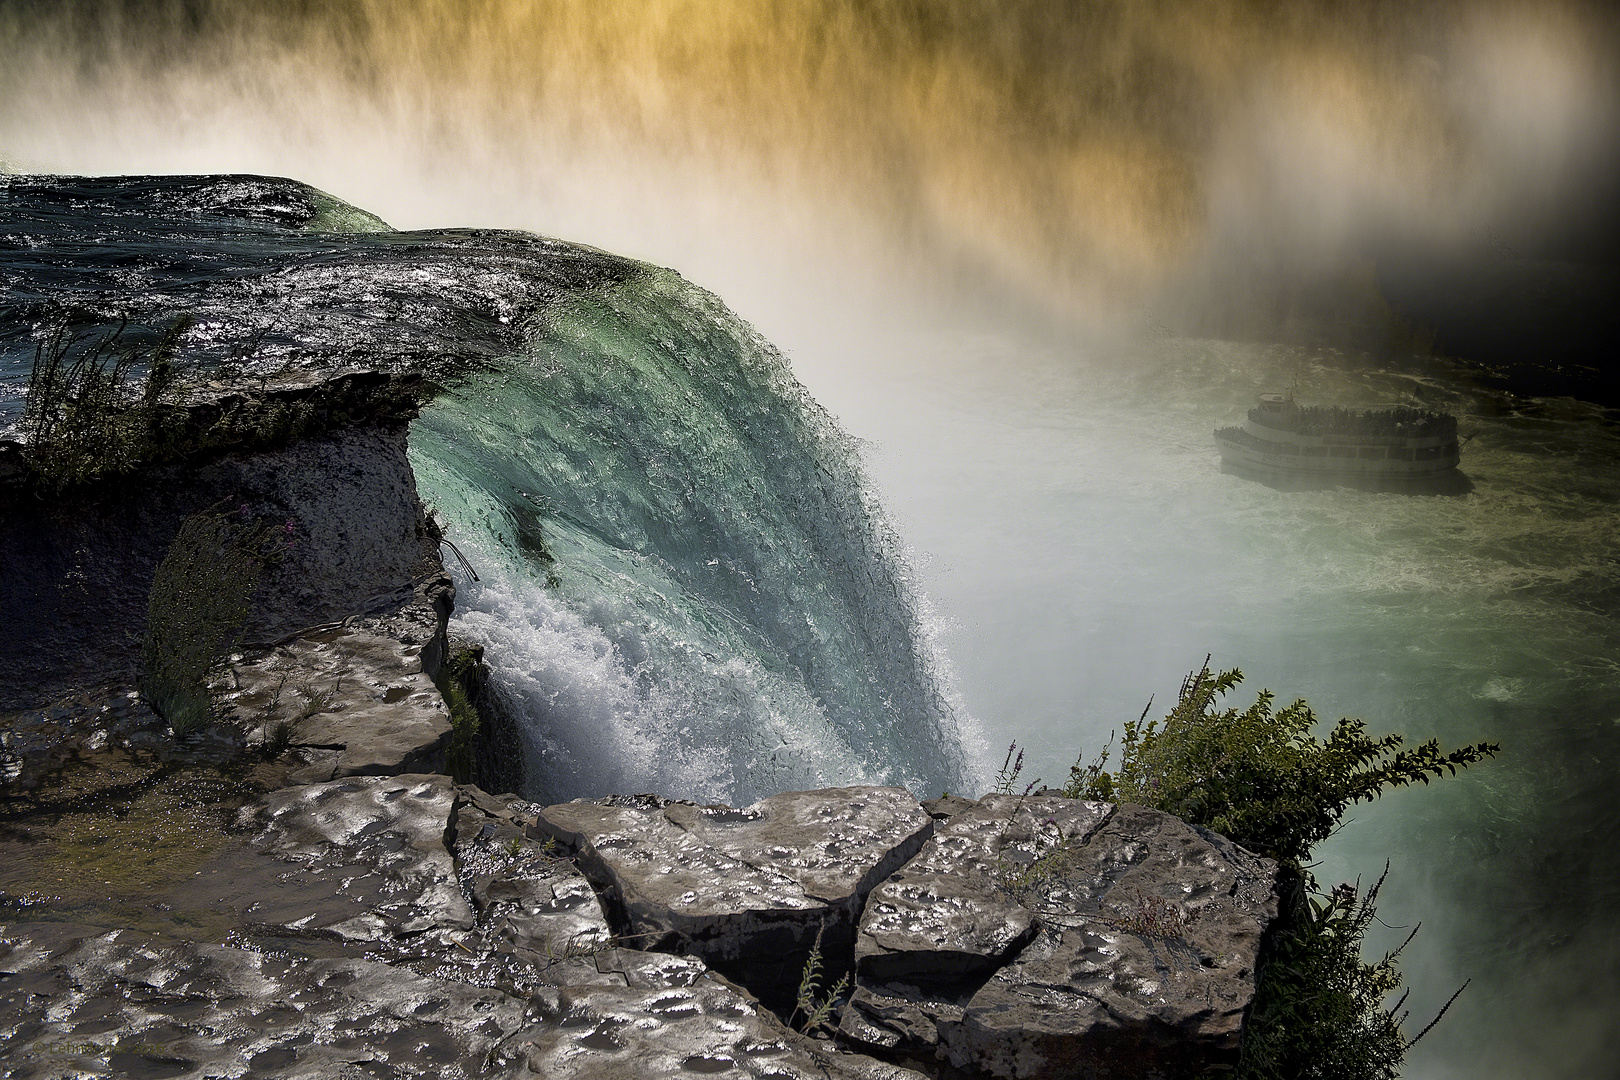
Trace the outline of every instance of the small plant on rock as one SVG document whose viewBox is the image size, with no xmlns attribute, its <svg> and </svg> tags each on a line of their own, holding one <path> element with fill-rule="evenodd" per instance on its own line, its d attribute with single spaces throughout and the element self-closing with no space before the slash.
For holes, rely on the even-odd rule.
<svg viewBox="0 0 1620 1080">
<path fill-rule="evenodd" d="M 22 427 L 27 436 L 26 462 L 39 486 L 53 492 L 133 470 L 151 451 L 160 403 L 176 385 L 174 354 L 190 320 L 177 319 L 157 342 L 147 345 L 131 340 L 126 318 L 114 329 L 94 338 L 71 334 L 65 321 L 37 347 L 29 381 Z M 144 384 L 137 384 L 130 375 L 143 364 L 148 369 Z"/>
<path fill-rule="evenodd" d="M 342 680 L 340 676 L 336 683 L 331 687 L 323 689 L 317 688 L 311 681 L 299 685 L 298 692 L 304 699 L 304 703 L 299 710 L 294 724 L 325 712 L 334 711 L 334 704 L 341 690 Z"/>
<path fill-rule="evenodd" d="M 1263 689 L 1248 710 L 1218 709 L 1219 700 L 1243 680 L 1236 669 L 1213 674 L 1206 664 L 1185 678 L 1176 705 L 1164 719 L 1125 724 L 1120 769 L 1105 785 L 1077 766 L 1071 773 L 1071 788 L 1108 788 L 1116 801 L 1146 804 L 1210 829 L 1291 868 L 1301 868 L 1311 847 L 1330 836 L 1351 804 L 1376 799 L 1385 789 L 1429 782 L 1497 754 L 1499 746 L 1484 742 L 1442 754 L 1436 739 L 1408 749 L 1399 734 L 1371 738 L 1362 719 L 1340 718 L 1324 740 L 1316 737 L 1317 717 L 1304 700 L 1273 710 L 1274 695 Z"/>
<path fill-rule="evenodd" d="M 1416 934 L 1416 927 L 1401 945 L 1370 964 L 1362 958 L 1362 942 L 1375 916 L 1375 902 L 1389 870 L 1387 863 L 1383 875 L 1362 895 L 1358 884 L 1343 883 L 1327 894 L 1303 897 L 1287 934 L 1281 936 L 1259 982 L 1243 1046 L 1243 1076 L 1311 1080 L 1387 1080 L 1397 1076 L 1407 1050 L 1438 1022 L 1464 988 L 1458 990 L 1429 1024 L 1410 1040 L 1402 1031 L 1404 995 L 1388 1009 L 1381 1004 L 1402 986 L 1398 957 Z"/>
<path fill-rule="evenodd" d="M 992 786 L 993 793 L 1012 794 L 1023 767 L 1024 751 L 1018 747 L 1016 741 L 1009 744 L 1003 765 L 998 771 Z"/>
<path fill-rule="evenodd" d="M 481 662 L 481 652 L 476 649 L 462 649 L 451 655 L 441 667 L 435 680 L 450 714 L 452 729 L 446 752 L 447 768 L 457 783 L 475 783 L 478 741 L 482 725 L 481 717 L 467 690 L 469 680 Z"/>
<path fill-rule="evenodd" d="M 789 1017 L 790 1024 L 798 1017 L 803 1017 L 799 1030 L 807 1035 L 826 1024 L 831 1012 L 849 985 L 849 975 L 842 975 L 823 995 L 819 990 L 823 975 L 821 945 L 824 927 L 818 931 L 802 973 L 801 981 L 795 997 L 795 1008 Z"/>
<path fill-rule="evenodd" d="M 1183 939 L 1188 929 L 1198 920 L 1198 913 L 1156 896 L 1148 895 L 1138 888 L 1132 890 L 1133 896 L 1126 902 L 1123 912 L 1113 920 L 1120 929 L 1148 938 L 1159 939 Z"/>
</svg>

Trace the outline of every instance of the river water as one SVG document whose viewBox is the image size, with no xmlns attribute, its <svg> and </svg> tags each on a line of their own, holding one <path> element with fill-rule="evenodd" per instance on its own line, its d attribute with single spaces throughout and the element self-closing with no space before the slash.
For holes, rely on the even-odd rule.
<svg viewBox="0 0 1620 1080">
<path fill-rule="evenodd" d="M 1609 844 L 1620 824 L 1612 789 L 1620 753 L 1620 428 L 1613 413 L 1568 400 L 1515 400 L 1487 390 L 1445 363 L 1335 349 L 1176 339 L 1160 334 L 1113 346 L 1058 345 L 1002 327 L 898 330 L 881 343 L 883 365 L 818 355 L 799 369 L 808 383 L 868 444 L 874 473 L 921 566 L 963 691 L 998 764 L 1009 741 L 1028 749 L 1025 778 L 1059 783 L 1153 696 L 1162 715 L 1185 673 L 1204 660 L 1247 677 L 1229 703 L 1244 707 L 1263 686 L 1285 701 L 1304 696 L 1326 723 L 1348 714 L 1413 741 L 1500 742 L 1502 755 L 1455 778 L 1353 808 L 1345 827 L 1319 849 L 1318 879 L 1372 881 L 1390 861 L 1375 942 L 1391 948 L 1423 922 L 1404 958 L 1415 1034 L 1464 980 L 1473 980 L 1442 1023 L 1412 1050 L 1406 1075 L 1426 1078 L 1613 1077 L 1620 1048 L 1620 940 L 1608 920 L 1620 904 L 1620 858 Z M 1239 419 L 1259 391 L 1292 388 L 1303 401 L 1375 406 L 1419 399 L 1457 412 L 1465 439 L 1462 466 L 1473 490 L 1459 496 L 1415 496 L 1348 489 L 1285 491 L 1221 472 L 1211 430 Z"/>
</svg>

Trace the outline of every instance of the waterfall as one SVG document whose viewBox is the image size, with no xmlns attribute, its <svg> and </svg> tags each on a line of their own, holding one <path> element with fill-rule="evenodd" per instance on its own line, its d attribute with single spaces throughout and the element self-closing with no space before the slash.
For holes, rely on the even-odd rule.
<svg viewBox="0 0 1620 1080">
<path fill-rule="evenodd" d="M 479 574 L 462 578 L 455 630 L 486 645 L 498 691 L 523 730 L 534 799 L 634 791 L 743 802 L 780 790 L 858 782 L 905 784 L 924 796 L 971 786 L 974 754 L 899 543 L 877 504 L 851 441 L 793 378 L 782 356 L 714 297 L 668 272 L 586 248 L 519 233 L 474 230 L 392 231 L 374 217 L 293 180 L 239 177 L 0 177 L 8 237 L 33 255 L 0 279 L 0 435 L 17 428 L 35 344 L 64 325 L 72 340 L 92 341 L 114 332 L 152 336 L 186 317 L 179 358 L 192 374 L 254 380 L 355 369 L 420 371 L 446 387 L 416 421 L 409 441 L 421 488 Z"/>
<path fill-rule="evenodd" d="M 425 410 L 411 432 L 412 461 L 425 499 L 435 506 L 479 577 L 460 576 L 457 627 L 487 646 L 508 708 L 521 718 L 535 797 L 553 799 L 632 789 L 739 804 L 779 790 L 858 782 L 901 784 L 927 795 L 969 783 L 960 725 L 898 544 L 874 499 L 851 441 L 793 378 L 780 354 L 713 297 L 669 270 L 569 297 L 532 320 L 520 351 L 459 380 Z"/>
</svg>

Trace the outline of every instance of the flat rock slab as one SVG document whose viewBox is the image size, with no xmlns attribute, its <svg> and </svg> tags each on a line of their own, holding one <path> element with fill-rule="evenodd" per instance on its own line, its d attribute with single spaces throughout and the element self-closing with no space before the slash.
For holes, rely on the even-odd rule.
<svg viewBox="0 0 1620 1080">
<path fill-rule="evenodd" d="M 260 926 L 307 934 L 320 932 L 349 940 L 376 940 L 432 930 L 471 929 L 475 915 L 461 892 L 454 860 L 445 843 L 455 808 L 455 787 L 447 776 L 406 775 L 395 777 L 359 777 L 271 792 L 260 804 L 243 810 L 238 823 L 255 831 L 250 845 L 260 856 L 257 871 L 244 866 L 241 854 L 232 853 L 220 888 L 231 892 L 222 904 L 241 904 L 245 918 Z M 265 889 L 265 874 L 274 872 L 274 889 Z"/>
<path fill-rule="evenodd" d="M 593 956 L 607 946 L 612 932 L 594 889 L 551 839 L 543 842 L 530 837 L 541 809 L 514 795 L 492 796 L 471 785 L 458 788 L 454 851 L 462 888 L 475 905 L 483 936 L 535 954 L 540 962 Z"/>
<path fill-rule="evenodd" d="M 561 804 L 541 811 L 541 827 L 578 852 L 581 867 L 606 895 L 629 940 L 641 946 L 696 955 L 761 994 L 792 993 L 817 934 L 823 935 L 823 954 L 835 955 L 852 941 L 854 921 L 870 889 L 913 856 L 929 836 L 934 823 L 910 794 L 899 788 L 853 787 L 779 794 L 742 809 L 666 801 L 652 796 Z"/>
<path fill-rule="evenodd" d="M 255 743 L 274 739 L 277 726 L 288 725 L 287 739 L 305 763 L 290 774 L 289 783 L 316 783 L 354 775 L 390 775 L 441 770 L 452 722 L 441 695 L 424 668 L 424 644 L 418 640 L 403 641 L 378 633 L 337 626 L 296 639 L 236 668 L 239 689 L 229 695 L 233 718 Z"/>
<path fill-rule="evenodd" d="M 544 1018 L 507 1038 L 491 1055 L 491 1066 L 510 1075 L 543 1077 L 547 1080 L 660 1080 L 672 1077 L 719 1077 L 725 1080 L 924 1080 L 923 1075 L 856 1054 L 843 1053 L 790 1032 L 743 990 L 689 958 L 685 969 L 670 967 L 671 958 L 645 955 L 642 963 L 631 950 L 615 950 L 617 968 L 631 974 L 626 985 L 573 986 L 540 1000 Z"/>
<path fill-rule="evenodd" d="M 1021 797 L 995 794 L 941 822 L 917 856 L 872 892 L 861 920 L 855 954 L 858 971 L 872 979 L 953 980 L 988 973 L 1003 964 L 1034 932 L 1032 915 L 1005 885 L 1008 880 L 1024 873 L 1057 840 L 1084 843 L 1113 812 L 1107 804 L 1048 797 Z"/>
<path fill-rule="evenodd" d="M 426 977 L 386 963 L 355 959 L 312 960 L 216 945 L 177 943 L 122 930 L 72 941 L 62 925 L 23 924 L 0 928 L 0 1056 L 13 1075 L 41 1078 L 128 1076 L 189 1080 L 244 1076 L 328 1078 L 369 1075 L 401 1078 L 480 1075 L 486 1058 L 502 1038 L 525 1024 L 529 1003 L 492 989 Z"/>
<path fill-rule="evenodd" d="M 1157 811 L 1127 804 L 1114 808 L 1047 797 L 1020 799 L 1010 815 L 1007 797 L 988 797 L 976 809 L 958 809 L 915 861 L 874 893 L 861 925 L 857 988 L 840 1028 L 855 1043 L 1004 1078 L 1177 1077 L 1236 1061 L 1244 1011 L 1252 999 L 1259 943 L 1277 914 L 1277 867 L 1220 837 Z M 994 949 L 1027 917 L 1030 933 L 997 954 Z"/>
</svg>

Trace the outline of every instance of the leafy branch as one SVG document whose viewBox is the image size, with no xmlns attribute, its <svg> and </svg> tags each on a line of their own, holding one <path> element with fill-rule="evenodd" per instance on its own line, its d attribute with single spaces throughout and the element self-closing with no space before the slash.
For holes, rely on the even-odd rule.
<svg viewBox="0 0 1620 1080">
<path fill-rule="evenodd" d="M 1370 963 L 1362 958 L 1362 946 L 1385 876 L 1364 893 L 1348 882 L 1323 895 L 1305 865 L 1312 847 L 1332 834 L 1350 805 L 1377 798 L 1385 790 L 1448 776 L 1500 753 L 1499 745 L 1487 741 L 1444 752 L 1435 739 L 1407 748 L 1401 735 L 1369 736 L 1361 719 L 1341 718 L 1323 739 L 1316 736 L 1317 718 L 1303 699 L 1278 710 L 1268 690 L 1246 709 L 1219 708 L 1220 700 L 1243 680 L 1238 669 L 1213 673 L 1206 662 L 1184 679 L 1175 705 L 1162 721 L 1142 716 L 1124 725 L 1118 772 L 1104 771 L 1113 739 L 1090 764 L 1074 764 L 1065 796 L 1135 802 L 1173 814 L 1280 862 L 1290 882 L 1270 956 L 1260 971 L 1237 1074 L 1250 1080 L 1393 1080 L 1409 1048 L 1439 1021 L 1457 995 L 1411 1040 L 1402 1035 L 1405 996 L 1385 1007 L 1402 982 L 1398 959 L 1407 942 Z M 1162 934 L 1176 929 L 1172 913 L 1146 908 L 1138 896 L 1139 925 Z"/>
</svg>

